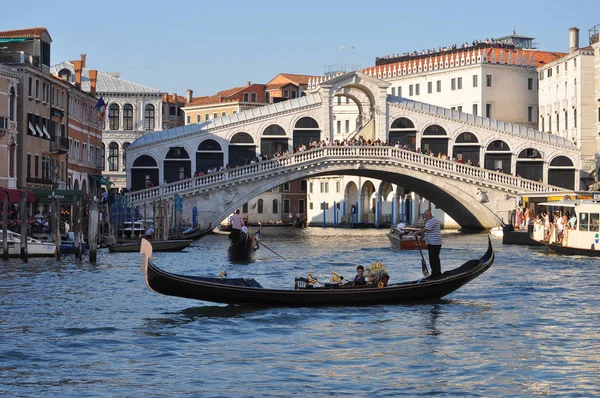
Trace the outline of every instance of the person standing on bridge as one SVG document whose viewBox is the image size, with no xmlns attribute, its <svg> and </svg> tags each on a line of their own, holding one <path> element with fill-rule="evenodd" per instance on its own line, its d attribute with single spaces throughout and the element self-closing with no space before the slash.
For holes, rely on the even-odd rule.
<svg viewBox="0 0 600 398">
<path fill-rule="evenodd" d="M 440 253 L 442 245 L 442 239 L 439 220 L 433 216 L 431 210 L 427 209 L 424 213 L 424 217 L 426 221 L 425 227 L 415 232 L 415 235 L 419 235 L 423 236 L 428 248 L 428 252 L 431 269 L 431 276 L 432 278 L 441 276 L 441 270 Z"/>
</svg>

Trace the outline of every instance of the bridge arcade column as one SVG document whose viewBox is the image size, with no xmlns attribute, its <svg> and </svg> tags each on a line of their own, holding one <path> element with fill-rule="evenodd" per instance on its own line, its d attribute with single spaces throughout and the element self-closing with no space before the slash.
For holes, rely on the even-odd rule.
<svg viewBox="0 0 600 398">
<path fill-rule="evenodd" d="M 378 229 L 380 224 L 381 219 L 382 207 L 382 194 L 378 191 L 375 195 L 376 200 L 375 211 L 375 225 Z"/>
<path fill-rule="evenodd" d="M 362 223 L 364 218 L 363 212 L 364 206 L 364 194 L 360 193 L 358 195 L 357 205 L 358 205 L 356 210 L 357 214 L 357 223 Z"/>
<path fill-rule="evenodd" d="M 331 94 L 331 85 L 321 85 L 322 93 L 323 103 L 322 108 L 322 130 L 321 139 L 329 138 L 332 142 L 333 138 L 333 130 L 334 126 L 333 113 L 334 99 Z"/>
</svg>

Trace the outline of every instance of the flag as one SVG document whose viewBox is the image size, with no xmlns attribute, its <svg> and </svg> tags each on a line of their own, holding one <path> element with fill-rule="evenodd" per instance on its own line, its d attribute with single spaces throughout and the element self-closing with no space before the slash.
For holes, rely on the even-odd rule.
<svg viewBox="0 0 600 398">
<path fill-rule="evenodd" d="M 105 102 L 102 97 L 98 100 L 98 101 L 96 105 L 95 104 L 95 108 L 99 113 L 99 118 L 101 121 L 104 117 L 106 108 L 107 108 L 107 104 Z"/>
</svg>

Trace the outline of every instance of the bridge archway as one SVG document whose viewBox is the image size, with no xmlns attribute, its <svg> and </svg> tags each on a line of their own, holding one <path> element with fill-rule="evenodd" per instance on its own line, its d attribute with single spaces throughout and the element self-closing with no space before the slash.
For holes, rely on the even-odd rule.
<svg viewBox="0 0 600 398">
<path fill-rule="evenodd" d="M 196 152 L 196 173 L 202 172 L 207 173 L 208 169 L 215 168 L 219 169 L 220 167 L 224 165 L 224 155 L 220 144 L 216 140 L 210 139 L 204 139 L 199 145 Z"/>
<path fill-rule="evenodd" d="M 368 180 L 363 183 L 361 190 L 361 194 L 362 200 L 359 204 L 359 210 L 363 210 L 359 214 L 359 222 L 374 222 L 374 217 L 376 206 L 376 190 L 374 185 L 372 181 Z"/>
<path fill-rule="evenodd" d="M 516 172 L 517 176 L 535 181 L 542 181 L 543 177 L 543 166 L 544 162 L 542 156 L 538 150 L 534 148 L 526 148 L 521 151 L 518 156 L 516 166 Z"/>
<path fill-rule="evenodd" d="M 229 146 L 229 152 L 228 157 L 229 161 L 229 165 L 233 167 L 245 165 L 246 164 L 256 157 L 256 147 L 253 139 L 250 134 L 243 132 L 238 132 L 232 136 Z"/>
<path fill-rule="evenodd" d="M 155 159 L 149 155 L 141 155 L 134 160 L 131 170 L 132 178 L 131 190 L 138 190 L 148 188 L 159 185 L 159 168 Z"/>
<path fill-rule="evenodd" d="M 394 120 L 391 125 L 389 132 L 389 136 L 388 141 L 391 145 L 396 145 L 397 143 L 404 148 L 408 148 L 412 150 L 416 150 L 416 141 L 417 131 L 413 122 L 409 119 L 405 117 L 401 117 Z"/>
<path fill-rule="evenodd" d="M 171 147 L 167 153 L 163 162 L 164 176 L 165 181 L 169 182 L 173 182 L 185 179 L 191 177 L 191 160 L 188 153 L 184 147 Z"/>
<path fill-rule="evenodd" d="M 260 154 L 269 156 L 267 158 L 272 158 L 274 153 L 279 152 L 283 153 L 284 151 L 289 150 L 289 141 L 287 135 L 285 131 L 280 125 L 276 124 L 271 124 L 263 131 L 261 139 L 261 147 Z"/>
<path fill-rule="evenodd" d="M 570 190 L 574 190 L 575 180 L 575 168 L 572 160 L 565 156 L 560 155 L 555 157 L 550 161 L 548 173 L 548 184 L 558 186 Z"/>
<path fill-rule="evenodd" d="M 499 170 L 506 174 L 511 174 L 512 153 L 510 148 L 507 143 L 501 140 L 494 140 L 487 146 L 484 159 L 484 167 L 488 170 Z"/>
<path fill-rule="evenodd" d="M 311 117 L 306 116 L 301 118 L 295 123 L 293 133 L 293 149 L 295 150 L 304 144 L 307 149 L 312 141 L 321 141 L 321 130 L 316 120 Z"/>
<path fill-rule="evenodd" d="M 433 124 L 426 127 L 422 134 L 421 143 L 421 151 L 430 151 L 436 156 L 439 154 L 448 155 L 448 141 L 449 139 L 445 129 L 439 125 Z"/>
<path fill-rule="evenodd" d="M 477 165 L 480 161 L 480 154 L 481 146 L 479 145 L 479 141 L 476 135 L 470 132 L 462 132 L 455 140 L 453 146 L 453 157 L 465 164 Z"/>
</svg>

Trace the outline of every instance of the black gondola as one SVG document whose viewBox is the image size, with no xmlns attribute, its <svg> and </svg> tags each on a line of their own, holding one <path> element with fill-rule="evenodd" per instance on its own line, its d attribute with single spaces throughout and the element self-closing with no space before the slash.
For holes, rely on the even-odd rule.
<svg viewBox="0 0 600 398">
<path fill-rule="evenodd" d="M 238 230 L 234 230 L 229 234 L 230 244 L 228 250 L 228 255 L 231 262 L 253 262 L 255 252 L 258 248 L 258 244 L 257 240 L 259 232 L 252 234 Z"/>
<path fill-rule="evenodd" d="M 199 226 L 193 229 L 177 234 L 169 235 L 169 240 L 173 239 L 177 240 L 178 239 L 186 239 L 197 240 L 211 233 L 212 233 L 213 229 L 212 224 L 209 224 L 208 228 L 201 230 Z"/>
<path fill-rule="evenodd" d="M 152 249 L 149 244 L 144 243 L 141 250 L 142 264 L 145 268 L 146 282 L 150 289 L 161 294 L 205 301 L 229 304 L 251 304 L 278 306 L 362 305 L 416 302 L 425 300 L 438 299 L 448 295 L 480 275 L 490 268 L 494 260 L 494 251 L 488 237 L 488 250 L 481 258 L 468 261 L 456 269 L 450 270 L 435 278 L 428 278 L 407 282 L 387 284 L 383 287 L 371 285 L 361 286 L 333 284 L 327 284 L 321 287 L 296 283 L 296 289 L 264 289 L 254 278 L 213 278 L 173 274 L 160 269 L 150 261 Z"/>
</svg>

